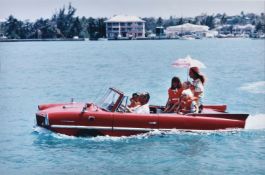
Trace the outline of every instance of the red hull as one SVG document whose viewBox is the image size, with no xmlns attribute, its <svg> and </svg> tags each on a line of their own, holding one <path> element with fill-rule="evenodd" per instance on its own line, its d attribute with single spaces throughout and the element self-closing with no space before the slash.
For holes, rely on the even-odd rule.
<svg viewBox="0 0 265 175">
<path fill-rule="evenodd" d="M 151 131 L 156 129 L 166 131 L 174 129 L 185 130 L 218 130 L 232 128 L 244 128 L 246 119 L 249 114 L 230 114 L 225 112 L 226 108 L 226 105 L 205 105 L 201 114 L 188 114 L 184 115 L 176 114 L 160 113 L 159 111 L 163 110 L 164 106 L 150 106 L 151 114 L 141 114 L 127 113 L 125 109 L 127 104 L 128 98 L 120 91 L 111 87 L 104 96 L 98 106 L 91 103 L 86 104 L 82 103 L 78 103 L 48 104 L 38 105 L 39 111 L 36 115 L 37 125 L 51 130 L 58 133 L 75 136 L 96 136 L 100 135 L 119 136 L 128 136 Z"/>
<path fill-rule="evenodd" d="M 233 128 L 244 128 L 246 119 L 248 115 L 246 114 L 232 114 L 216 112 L 215 110 L 207 110 L 207 112 L 211 111 L 211 113 L 191 114 L 184 115 L 174 114 L 167 114 L 163 113 L 157 114 L 136 114 L 130 113 L 108 112 L 102 110 L 93 105 L 83 111 L 84 104 L 76 103 L 69 103 L 57 105 L 53 104 L 43 110 L 39 111 L 36 116 L 38 126 L 44 127 L 58 133 L 74 136 L 96 136 L 100 135 L 119 136 L 128 136 L 151 131 L 156 129 L 166 131 L 173 129 L 186 130 L 217 130 Z M 152 109 L 155 109 L 154 105 Z"/>
</svg>

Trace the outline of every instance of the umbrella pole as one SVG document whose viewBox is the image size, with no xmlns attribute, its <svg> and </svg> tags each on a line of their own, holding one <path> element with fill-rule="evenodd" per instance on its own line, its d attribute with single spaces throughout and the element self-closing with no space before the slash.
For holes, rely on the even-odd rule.
<svg viewBox="0 0 265 175">
<path fill-rule="evenodd" d="M 187 70 L 187 80 L 188 82 L 189 72 L 189 67 Z"/>
</svg>

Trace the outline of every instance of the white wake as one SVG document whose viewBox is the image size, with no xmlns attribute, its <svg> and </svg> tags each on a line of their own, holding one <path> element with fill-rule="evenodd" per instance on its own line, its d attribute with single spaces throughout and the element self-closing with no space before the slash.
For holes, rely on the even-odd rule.
<svg viewBox="0 0 265 175">
<path fill-rule="evenodd" d="M 255 115 L 251 115 L 247 118 L 245 126 L 245 129 L 265 129 L 265 114 L 257 114 Z"/>
</svg>

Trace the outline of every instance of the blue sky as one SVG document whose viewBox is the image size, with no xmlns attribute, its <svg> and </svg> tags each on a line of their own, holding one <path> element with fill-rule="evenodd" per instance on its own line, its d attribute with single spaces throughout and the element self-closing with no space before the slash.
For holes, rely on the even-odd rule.
<svg viewBox="0 0 265 175">
<path fill-rule="evenodd" d="M 33 21 L 41 17 L 49 18 L 59 9 L 70 2 L 77 9 L 76 16 L 109 17 L 119 14 L 135 15 L 141 17 L 152 17 L 150 16 L 159 17 L 169 17 L 170 15 L 178 17 L 190 17 L 199 15 L 203 13 L 211 14 L 224 13 L 231 15 L 240 14 L 241 11 L 248 12 L 252 12 L 258 14 L 265 11 L 265 0 L 0 0 L 0 20 L 2 21 L 12 14 L 17 18 L 23 20 L 28 19 Z"/>
</svg>

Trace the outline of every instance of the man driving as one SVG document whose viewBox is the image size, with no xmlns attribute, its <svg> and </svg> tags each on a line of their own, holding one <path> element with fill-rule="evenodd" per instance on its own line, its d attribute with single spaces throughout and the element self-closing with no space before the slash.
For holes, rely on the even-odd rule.
<svg viewBox="0 0 265 175">
<path fill-rule="evenodd" d="M 150 96 L 148 92 L 143 92 L 145 93 L 141 93 L 139 96 L 139 99 L 140 105 L 136 106 L 135 108 L 131 108 L 130 111 L 134 113 L 143 114 L 148 114 L 150 113 L 149 102 L 148 104 L 150 97 Z"/>
</svg>

